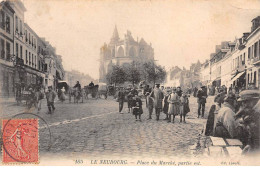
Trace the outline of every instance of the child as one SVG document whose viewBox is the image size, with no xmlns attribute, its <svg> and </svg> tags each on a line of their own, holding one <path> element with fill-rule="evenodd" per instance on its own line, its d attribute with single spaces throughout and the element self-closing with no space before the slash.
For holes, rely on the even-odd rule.
<svg viewBox="0 0 260 169">
<path fill-rule="evenodd" d="M 140 98 L 136 95 L 133 97 L 132 103 L 133 109 L 133 114 L 135 115 L 136 121 L 138 120 L 137 117 L 138 115 L 140 122 L 141 120 L 141 114 L 143 114 L 142 106 L 142 102 Z"/>
<path fill-rule="evenodd" d="M 185 118 L 187 113 L 190 111 L 189 106 L 189 102 L 188 98 L 184 92 L 180 98 L 180 108 L 179 106 L 180 110 L 180 122 L 182 122 L 182 116 L 183 118 L 183 122 L 186 123 Z"/>
</svg>

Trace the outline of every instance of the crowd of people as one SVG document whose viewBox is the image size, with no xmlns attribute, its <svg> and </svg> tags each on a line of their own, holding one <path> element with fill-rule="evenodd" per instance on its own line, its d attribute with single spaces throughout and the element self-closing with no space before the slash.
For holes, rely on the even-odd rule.
<svg viewBox="0 0 260 169">
<path fill-rule="evenodd" d="M 143 90 L 143 94 L 145 97 L 146 107 L 149 113 L 149 120 L 152 119 L 153 110 L 155 110 L 156 120 L 158 121 L 160 117 L 162 111 L 165 115 L 165 120 L 169 122 L 174 122 L 175 116 L 180 115 L 180 122 L 186 122 L 185 120 L 186 114 L 190 111 L 188 95 L 182 91 L 180 87 L 169 89 L 165 89 L 162 85 L 160 88 L 160 84 L 156 84 L 153 89 L 146 85 Z M 128 107 L 128 113 L 132 112 L 136 120 L 141 120 L 141 116 L 143 113 L 142 102 L 140 97 L 138 94 L 137 87 L 129 88 L 125 89 L 121 86 L 117 96 L 117 100 L 119 103 L 119 113 L 122 113 L 123 107 L 124 102 L 127 101 Z"/>
<path fill-rule="evenodd" d="M 218 94 L 214 96 L 214 100 L 215 104 L 211 106 L 208 116 L 205 132 L 206 135 L 233 139 L 239 139 L 243 144 L 243 153 L 245 154 L 251 152 L 259 151 L 260 120 L 260 100 L 259 102 L 260 94 L 258 90 L 241 90 L 239 93 L 235 88 L 227 89 L 224 85 L 218 89 Z M 152 119 L 153 111 L 155 111 L 156 120 L 159 121 L 161 112 L 165 114 L 165 120 L 174 123 L 176 115 L 180 115 L 180 123 L 185 121 L 186 114 L 190 112 L 189 103 L 189 96 L 188 92 L 183 92 L 181 87 L 174 87 L 170 89 L 166 89 L 158 84 L 157 83 L 153 89 L 148 86 L 144 86 L 143 93 L 145 97 L 146 108 L 148 109 L 149 115 L 148 120 Z M 118 93 L 117 101 L 119 102 L 119 112 L 122 113 L 124 101 L 127 101 L 128 105 L 128 113 L 132 112 L 136 120 L 141 120 L 141 116 L 143 112 L 142 102 L 135 87 L 130 89 L 125 89 L 121 87 Z M 193 95 L 197 98 L 198 108 L 198 118 L 204 118 L 205 114 L 205 106 L 208 96 L 208 91 L 206 86 L 202 86 L 196 91 L 196 95 Z"/>
<path fill-rule="evenodd" d="M 209 110 L 207 122 L 205 130 L 205 135 L 225 138 L 238 139 L 243 143 L 243 153 L 259 151 L 260 119 L 260 94 L 258 90 L 236 90 L 236 88 L 231 88 L 227 89 L 224 85 L 218 89 L 218 93 L 214 97 L 214 103 Z M 147 85 L 143 88 L 142 94 L 145 99 L 145 104 L 149 114 L 148 120 L 152 119 L 153 113 L 154 111 L 157 122 L 160 118 L 161 112 L 165 113 L 165 119 L 169 123 L 174 123 L 176 115 L 180 115 L 180 123 L 186 123 L 186 115 L 190 112 L 189 101 L 190 91 L 183 92 L 181 87 L 165 88 L 159 84 L 155 84 L 154 89 Z M 126 88 L 120 87 L 116 97 L 119 104 L 119 113 L 122 113 L 124 102 L 127 102 L 128 113 L 132 113 L 137 121 L 141 121 L 141 117 L 143 113 L 143 105 L 142 100 L 136 86 Z M 47 92 L 41 85 L 34 88 L 29 88 L 28 106 L 29 110 L 34 105 L 37 109 L 38 114 L 41 109 L 42 100 L 46 97 L 47 105 L 49 114 L 51 114 L 55 111 L 54 101 L 56 97 L 56 92 L 50 85 Z M 206 86 L 201 86 L 200 89 L 196 89 L 193 94 L 197 99 L 198 106 L 197 115 L 198 118 L 204 118 L 205 114 L 205 106 L 208 96 L 208 90 Z M 62 103 L 65 99 L 65 90 L 63 86 L 58 92 L 58 97 Z M 78 81 L 74 87 L 80 90 L 81 86 Z M 94 86 L 93 81 L 88 86 Z"/>
</svg>

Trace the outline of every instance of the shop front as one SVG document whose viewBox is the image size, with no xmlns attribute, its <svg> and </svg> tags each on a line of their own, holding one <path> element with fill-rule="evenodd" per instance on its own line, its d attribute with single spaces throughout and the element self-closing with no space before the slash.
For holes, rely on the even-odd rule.
<svg viewBox="0 0 260 169">
<path fill-rule="evenodd" d="M 232 85 L 233 87 L 237 87 L 239 89 L 244 89 L 246 85 L 246 72 L 244 71 L 240 72 L 238 72 L 232 77 L 231 82 L 232 80 Z"/>
<path fill-rule="evenodd" d="M 14 97 L 15 93 L 14 84 L 14 67 L 11 67 L 4 65 L 1 64 L 0 67 L 0 73 L 1 71 L 0 78 L 0 88 L 1 86 L 0 93 L 0 97 Z"/>
<path fill-rule="evenodd" d="M 43 86 L 44 82 L 44 76 L 45 76 L 42 72 L 35 70 L 34 70 L 30 68 L 26 68 L 25 71 L 25 84 L 26 88 L 32 87 L 35 88 L 37 86 Z"/>
</svg>

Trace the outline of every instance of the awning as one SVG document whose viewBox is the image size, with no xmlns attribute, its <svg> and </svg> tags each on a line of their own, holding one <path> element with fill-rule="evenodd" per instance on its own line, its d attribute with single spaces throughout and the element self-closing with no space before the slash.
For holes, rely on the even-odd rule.
<svg viewBox="0 0 260 169">
<path fill-rule="evenodd" d="M 234 81 L 241 77 L 245 72 L 246 71 L 244 71 L 239 73 L 231 79 L 233 80 L 231 81 Z"/>
</svg>

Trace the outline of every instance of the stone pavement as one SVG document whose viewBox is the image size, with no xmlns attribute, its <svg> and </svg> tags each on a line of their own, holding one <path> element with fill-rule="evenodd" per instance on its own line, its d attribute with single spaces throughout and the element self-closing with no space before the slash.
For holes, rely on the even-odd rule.
<svg viewBox="0 0 260 169">
<path fill-rule="evenodd" d="M 84 103 L 75 104 L 73 103 L 56 103 L 56 109 L 53 115 L 46 114 L 47 110 L 46 101 L 43 102 L 43 108 L 39 114 L 49 124 L 52 136 L 51 142 L 52 146 L 50 150 L 46 150 L 46 146 L 48 142 L 48 133 L 40 120 L 40 156 L 55 156 L 57 155 L 67 157 L 83 156 L 88 157 L 123 157 L 127 158 L 146 157 L 186 157 L 190 156 L 189 145 L 193 145 L 197 141 L 197 137 L 203 128 L 207 119 L 197 119 L 197 107 L 196 98 L 190 97 L 190 107 L 191 111 L 187 117 L 187 124 L 179 123 L 179 117 L 176 118 L 176 123 L 168 123 L 163 120 L 156 121 L 153 113 L 153 120 L 147 120 L 148 114 L 147 109 L 143 105 L 144 113 L 142 116 L 142 121 L 136 121 L 133 115 L 126 112 L 126 109 L 123 115 L 118 113 L 118 103 L 111 99 L 105 100 L 88 100 Z M 20 111 L 24 111 L 26 108 L 17 106 L 13 112 L 9 106 L 2 110 L 2 117 L 9 117 Z M 211 103 L 213 98 L 209 98 L 206 108 L 206 113 Z M 159 119 L 164 119 L 165 115 L 162 113 Z M 34 110 L 32 113 L 36 113 Z"/>
</svg>

